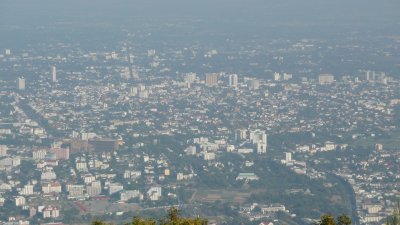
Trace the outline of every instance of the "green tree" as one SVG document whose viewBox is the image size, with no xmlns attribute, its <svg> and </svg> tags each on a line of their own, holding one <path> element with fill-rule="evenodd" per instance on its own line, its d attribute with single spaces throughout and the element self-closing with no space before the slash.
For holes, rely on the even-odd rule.
<svg viewBox="0 0 400 225">
<path fill-rule="evenodd" d="M 321 217 L 319 225 L 336 225 L 336 222 L 334 216 L 331 214 L 326 214 L 322 216 Z"/>
<path fill-rule="evenodd" d="M 177 209 L 173 207 L 168 210 L 168 215 L 166 220 L 160 222 L 162 223 L 159 224 L 164 225 L 206 225 L 208 224 L 207 220 L 205 220 L 198 218 L 184 218 L 180 216 L 180 214 L 181 212 Z"/>
<path fill-rule="evenodd" d="M 335 217 L 331 214 L 326 214 L 321 216 L 319 221 L 314 224 L 317 225 L 351 225 L 352 223 L 351 219 L 347 216 L 348 215 L 343 214 L 339 216 L 335 219 Z"/>
<path fill-rule="evenodd" d="M 343 214 L 338 217 L 337 218 L 337 225 L 351 225 L 352 223 L 352 221 L 347 215 Z"/>
<path fill-rule="evenodd" d="M 135 217 L 134 218 L 131 224 L 132 225 L 156 225 L 156 221 L 152 219 L 145 219 L 137 216 Z M 125 224 L 128 225 L 130 224 Z"/>
<path fill-rule="evenodd" d="M 108 224 L 104 222 L 99 220 L 96 220 L 92 222 L 91 225 L 106 225 Z"/>
<path fill-rule="evenodd" d="M 206 225 L 208 224 L 207 220 L 205 220 L 198 218 L 185 218 L 180 216 L 180 212 L 178 209 L 174 208 L 170 208 L 168 211 L 168 215 L 167 215 L 166 219 L 160 221 L 158 224 L 163 225 Z M 144 218 L 138 216 L 133 218 L 132 222 L 130 223 L 124 224 L 127 225 L 157 225 L 157 224 L 156 220 L 152 219 Z M 99 220 L 98 220 L 91 222 L 91 225 L 111 225 Z"/>
<path fill-rule="evenodd" d="M 386 220 L 386 225 L 400 225 L 400 201 L 395 208 L 393 212 L 393 215 L 392 216 L 388 216 Z"/>
<path fill-rule="evenodd" d="M 168 212 L 168 219 L 171 221 L 175 221 L 179 220 L 180 210 L 177 209 L 173 207 L 169 209 Z"/>
</svg>

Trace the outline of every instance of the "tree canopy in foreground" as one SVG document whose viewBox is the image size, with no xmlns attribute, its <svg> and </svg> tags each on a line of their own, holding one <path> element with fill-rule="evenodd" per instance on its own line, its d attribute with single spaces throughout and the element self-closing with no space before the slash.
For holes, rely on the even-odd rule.
<svg viewBox="0 0 400 225">
<path fill-rule="evenodd" d="M 163 225 L 206 225 L 208 224 L 207 220 L 202 219 L 197 217 L 198 218 L 186 218 L 181 216 L 179 210 L 175 208 L 171 208 L 168 210 L 168 214 L 166 218 L 162 219 L 157 223 L 157 221 L 153 219 L 149 218 L 142 218 L 138 216 L 133 218 L 132 222 L 130 223 L 124 224 L 127 225 L 158 225 L 156 224 Z M 96 221 L 92 222 L 92 225 L 107 225 L 107 223 L 100 221 Z"/>
</svg>

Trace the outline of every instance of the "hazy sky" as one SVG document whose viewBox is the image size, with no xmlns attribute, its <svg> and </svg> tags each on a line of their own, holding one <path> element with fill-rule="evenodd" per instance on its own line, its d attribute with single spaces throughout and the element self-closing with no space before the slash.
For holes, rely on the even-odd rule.
<svg viewBox="0 0 400 225">
<path fill-rule="evenodd" d="M 91 22 L 100 21 L 112 21 L 118 23 L 125 23 L 124 18 L 144 17 L 149 18 L 155 17 L 168 18 L 190 17 L 206 19 L 212 19 L 218 17 L 224 17 L 231 18 L 240 17 L 247 19 L 259 18 L 261 22 L 297 21 L 308 22 L 325 22 L 333 20 L 340 22 L 356 23 L 380 21 L 393 21 L 400 22 L 400 0 L 337 0 L 333 1 L 325 0 L 200 0 L 83 0 L 1 0 L 0 5 L 0 24 L 41 23 L 50 23 L 56 21 L 62 21 L 87 20 Z M 267 18 L 272 21 L 262 21 Z"/>
<path fill-rule="evenodd" d="M 34 37 L 38 29 L 45 33 L 54 29 L 60 32 L 67 31 L 72 33 L 78 29 L 86 30 L 90 36 L 92 29 L 114 30 L 113 32 L 126 28 L 134 30 L 144 25 L 165 26 L 165 24 L 177 24 L 181 23 L 194 24 L 195 29 L 203 30 L 206 34 L 210 29 L 217 30 L 225 30 L 229 32 L 256 34 L 271 29 L 272 32 L 289 34 L 293 31 L 294 36 L 298 30 L 311 37 L 315 33 L 331 33 L 355 30 L 372 31 L 378 34 L 385 33 L 393 35 L 400 33 L 400 0 L 394 0 L 242 0 L 0 0 L 0 33 L 0 41 L 7 42 L 16 40 L 16 37 L 30 36 Z"/>
</svg>

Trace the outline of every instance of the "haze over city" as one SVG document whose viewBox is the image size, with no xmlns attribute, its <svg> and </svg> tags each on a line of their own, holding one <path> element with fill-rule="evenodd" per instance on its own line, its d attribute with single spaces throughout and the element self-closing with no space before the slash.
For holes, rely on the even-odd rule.
<svg viewBox="0 0 400 225">
<path fill-rule="evenodd" d="M 400 2 L 395 0 L 374 1 L 370 0 L 334 1 L 306 0 L 209 0 L 199 1 L 177 0 L 164 1 L 158 0 L 86 0 L 36 0 L 1 0 L 0 5 L 0 225 L 33 225 L 94 224 L 94 220 L 115 224 L 134 224 L 132 218 L 153 218 L 159 224 L 182 224 L 165 222 L 174 210 L 189 224 L 325 225 L 379 225 L 399 219 L 400 172 Z M 190 217 L 205 221 L 188 222 Z"/>
</svg>

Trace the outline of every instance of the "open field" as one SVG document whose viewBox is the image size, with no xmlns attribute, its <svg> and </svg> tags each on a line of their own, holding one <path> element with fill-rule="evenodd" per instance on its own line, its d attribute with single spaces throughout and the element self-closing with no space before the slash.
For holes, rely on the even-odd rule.
<svg viewBox="0 0 400 225">
<path fill-rule="evenodd" d="M 362 138 L 355 140 L 353 144 L 354 146 L 358 146 L 366 148 L 373 148 L 377 142 L 378 143 L 383 144 L 384 148 L 388 150 L 396 150 L 400 149 L 400 132 L 394 132 L 394 133 L 390 135 L 390 137 L 381 138 L 369 137 Z"/>
<path fill-rule="evenodd" d="M 74 206 L 78 209 L 79 209 L 82 214 L 87 214 L 89 213 L 93 215 L 103 215 L 108 213 L 123 212 L 137 211 L 141 209 L 139 205 L 134 203 L 111 203 L 106 200 L 98 200 L 96 201 L 78 201 L 74 202 Z"/>
<path fill-rule="evenodd" d="M 206 202 L 210 203 L 213 202 L 217 201 L 230 202 L 242 204 L 243 203 L 251 196 L 251 194 L 264 192 L 265 190 L 258 189 L 254 190 L 234 190 L 206 189 L 204 190 L 198 190 L 194 192 L 191 201 Z"/>
</svg>

